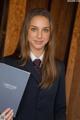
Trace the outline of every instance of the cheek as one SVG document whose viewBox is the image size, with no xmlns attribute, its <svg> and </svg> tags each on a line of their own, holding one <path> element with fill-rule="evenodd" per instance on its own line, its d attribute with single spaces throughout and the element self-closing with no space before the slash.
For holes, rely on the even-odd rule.
<svg viewBox="0 0 80 120">
<path fill-rule="evenodd" d="M 30 32 L 28 32 L 28 41 L 31 41 L 33 37 L 32 33 Z"/>
<path fill-rule="evenodd" d="M 30 41 L 34 41 L 32 40 L 36 39 L 36 33 L 30 32 L 28 34 L 28 40 Z"/>
<path fill-rule="evenodd" d="M 50 35 L 46 35 L 45 38 L 45 42 L 47 43 L 49 41 Z"/>
</svg>

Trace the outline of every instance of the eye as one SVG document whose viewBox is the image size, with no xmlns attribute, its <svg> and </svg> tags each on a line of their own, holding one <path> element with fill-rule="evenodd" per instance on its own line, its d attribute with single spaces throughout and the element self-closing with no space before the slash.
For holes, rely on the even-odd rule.
<svg viewBox="0 0 80 120">
<path fill-rule="evenodd" d="M 37 29 L 38 28 L 31 28 L 31 31 L 35 32 Z"/>
<path fill-rule="evenodd" d="M 42 30 L 47 33 L 48 31 L 49 33 L 49 29 L 45 28 Z"/>
</svg>

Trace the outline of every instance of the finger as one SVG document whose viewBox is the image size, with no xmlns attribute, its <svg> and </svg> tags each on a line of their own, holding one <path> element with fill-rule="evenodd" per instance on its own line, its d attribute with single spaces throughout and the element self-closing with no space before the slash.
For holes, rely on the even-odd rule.
<svg viewBox="0 0 80 120">
<path fill-rule="evenodd" d="M 8 113 L 11 109 L 12 108 L 9 108 L 5 109 L 2 113 L 2 115 L 4 115 Z"/>
<path fill-rule="evenodd" d="M 9 120 L 13 120 L 13 119 L 10 115 L 10 117 L 6 119 L 6 118 L 4 119 Z"/>
<path fill-rule="evenodd" d="M 7 120 L 11 119 L 10 120 L 13 118 L 13 110 L 11 110 L 5 115 L 5 119 L 9 119 Z"/>
<path fill-rule="evenodd" d="M 13 120 L 13 117 L 11 116 L 7 117 L 9 118 L 5 118 L 5 120 Z"/>
</svg>

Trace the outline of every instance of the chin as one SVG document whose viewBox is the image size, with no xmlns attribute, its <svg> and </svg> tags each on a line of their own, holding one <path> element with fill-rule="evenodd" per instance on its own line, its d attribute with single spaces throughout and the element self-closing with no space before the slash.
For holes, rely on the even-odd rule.
<svg viewBox="0 0 80 120">
<path fill-rule="evenodd" d="M 43 47 L 37 47 L 34 49 L 38 50 L 38 51 L 43 49 Z"/>
<path fill-rule="evenodd" d="M 43 49 L 45 47 L 41 46 L 37 46 L 34 48 L 39 49 Z"/>
</svg>

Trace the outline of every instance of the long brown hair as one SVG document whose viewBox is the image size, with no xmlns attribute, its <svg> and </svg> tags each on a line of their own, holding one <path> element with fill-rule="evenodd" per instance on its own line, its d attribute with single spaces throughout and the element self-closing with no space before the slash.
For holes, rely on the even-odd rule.
<svg viewBox="0 0 80 120">
<path fill-rule="evenodd" d="M 23 29 L 22 29 L 20 38 L 21 50 L 21 55 L 24 62 L 25 63 L 27 62 L 29 58 L 30 50 L 28 41 L 27 36 L 30 23 L 30 22 L 33 17 L 38 15 L 46 17 L 49 21 L 51 29 L 50 38 L 50 39 L 46 46 L 45 47 L 45 52 L 42 65 L 42 79 L 40 83 L 40 84 L 42 88 L 46 88 L 52 85 L 54 80 L 55 80 L 57 72 L 55 61 L 54 57 L 55 49 L 55 37 L 54 39 L 55 34 L 53 33 L 55 33 L 53 28 L 54 28 L 53 22 L 49 13 L 46 9 L 42 8 L 36 8 L 31 10 L 30 11 L 29 13 L 28 11 L 27 17 L 26 17 L 23 25 Z"/>
</svg>

